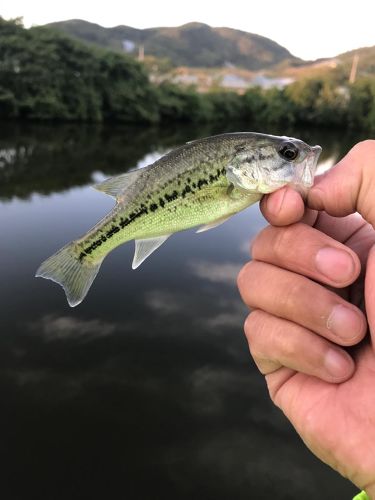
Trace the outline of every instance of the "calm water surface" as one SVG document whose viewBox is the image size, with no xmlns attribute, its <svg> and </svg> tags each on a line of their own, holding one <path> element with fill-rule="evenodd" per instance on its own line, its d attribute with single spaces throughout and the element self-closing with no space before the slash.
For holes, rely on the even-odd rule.
<svg viewBox="0 0 375 500">
<path fill-rule="evenodd" d="M 135 272 L 131 270 L 133 242 L 116 249 L 105 261 L 88 297 L 77 309 L 68 308 L 62 289 L 49 281 L 32 278 L 40 262 L 70 240 L 82 234 L 113 207 L 113 200 L 89 187 L 95 181 L 149 163 L 168 150 L 191 139 L 225 131 L 235 131 L 239 127 L 208 129 L 177 127 L 167 130 L 115 127 L 73 126 L 1 126 L 0 142 L 0 334 L 1 467 L 0 496 L 5 500 L 164 499 L 285 499 L 350 498 L 355 489 L 308 452 L 282 414 L 269 401 L 264 382 L 251 361 L 241 327 L 246 314 L 235 287 L 235 276 L 248 257 L 248 241 L 266 224 L 255 205 L 219 228 L 199 235 L 192 231 L 176 234 Z M 344 154 L 357 139 L 315 131 L 268 130 L 280 134 L 290 133 L 324 147 L 322 160 L 329 162 Z"/>
</svg>

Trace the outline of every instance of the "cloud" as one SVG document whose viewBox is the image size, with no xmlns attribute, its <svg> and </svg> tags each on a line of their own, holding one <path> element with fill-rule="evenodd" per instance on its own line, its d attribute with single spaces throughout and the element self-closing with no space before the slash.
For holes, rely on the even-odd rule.
<svg viewBox="0 0 375 500">
<path fill-rule="evenodd" d="M 202 261 L 191 261 L 188 265 L 192 273 L 196 276 L 202 279 L 215 283 L 222 283 L 228 285 L 232 285 L 236 283 L 236 279 L 239 272 L 242 266 L 241 263 L 226 262 L 220 263 L 206 261 L 200 260 Z"/>
<path fill-rule="evenodd" d="M 235 394 L 243 389 L 247 389 L 249 385 L 249 375 L 247 372 L 237 373 L 232 370 L 215 366 L 203 366 L 192 372 L 189 378 L 191 393 L 191 406 L 193 411 L 198 414 L 209 414 L 223 417 L 223 413 L 225 413 L 228 396 Z"/>
<path fill-rule="evenodd" d="M 40 334 L 48 341 L 59 339 L 77 338 L 90 340 L 94 338 L 103 337 L 107 336 L 113 333 L 116 325 L 96 319 L 87 320 L 70 316 L 64 316 L 46 315 L 29 325 L 32 332 Z"/>
<path fill-rule="evenodd" d="M 247 314 L 248 314 L 248 310 L 246 306 L 239 299 L 237 300 L 220 301 L 223 303 L 219 306 L 220 308 L 220 312 L 210 316 L 203 318 L 200 320 L 203 325 L 210 329 L 233 328 L 237 329 L 239 326 L 242 331 L 242 325 Z"/>
<path fill-rule="evenodd" d="M 170 315 L 177 314 L 181 312 L 185 309 L 186 303 L 182 294 L 173 292 L 168 290 L 157 290 L 159 289 L 150 291 L 145 294 L 145 301 L 147 306 L 152 310 L 162 315 Z"/>
</svg>

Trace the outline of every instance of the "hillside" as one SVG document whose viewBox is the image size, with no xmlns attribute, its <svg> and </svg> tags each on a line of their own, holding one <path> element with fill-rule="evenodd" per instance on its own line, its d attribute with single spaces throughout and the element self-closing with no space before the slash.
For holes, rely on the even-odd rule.
<svg viewBox="0 0 375 500">
<path fill-rule="evenodd" d="M 142 65 L 131 57 L 113 52 L 91 47 L 70 37 L 44 27 L 34 27 L 26 30 L 18 21 L 5 21 L 0 16 L 0 118 L 8 118 L 42 120 L 92 121 L 113 120 L 139 123 L 157 121 L 159 116 L 155 88 L 150 84 L 149 79 Z"/>
<path fill-rule="evenodd" d="M 342 64 L 347 66 L 351 66 L 353 61 L 354 56 L 358 56 L 358 72 L 362 75 L 375 75 L 375 46 L 371 47 L 365 47 L 347 52 L 339 55 L 334 59 L 338 60 Z"/>
<path fill-rule="evenodd" d="M 282 74 L 296 80 L 312 78 L 331 78 L 339 84 L 344 85 L 348 83 L 351 76 L 356 79 L 364 77 L 374 77 L 375 73 L 375 46 L 370 47 L 365 47 L 339 54 L 333 58 L 322 59 L 298 66 L 284 66 Z"/>
<path fill-rule="evenodd" d="M 199 23 L 190 23 L 179 27 L 165 28 L 136 29 L 126 26 L 107 28 L 81 20 L 70 20 L 48 24 L 49 28 L 55 29 L 81 40 L 109 49 L 131 53 L 138 54 L 139 46 L 143 45 L 145 54 L 162 59 L 169 59 L 174 66 L 203 67 L 210 68 L 231 65 L 242 67 L 251 70 L 267 69 L 282 64 L 299 65 L 302 61 L 294 56 L 286 49 L 275 42 L 265 37 L 229 28 L 213 28 L 207 25 Z"/>
</svg>

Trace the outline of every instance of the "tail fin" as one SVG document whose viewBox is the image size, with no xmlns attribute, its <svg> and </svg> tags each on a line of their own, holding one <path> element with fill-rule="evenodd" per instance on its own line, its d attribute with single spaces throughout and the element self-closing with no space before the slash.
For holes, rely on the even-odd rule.
<svg viewBox="0 0 375 500">
<path fill-rule="evenodd" d="M 85 297 L 98 272 L 103 259 L 95 264 L 85 261 L 81 262 L 75 252 L 73 246 L 74 244 L 70 243 L 61 249 L 42 263 L 36 273 L 36 277 L 42 277 L 53 281 L 61 285 L 65 291 L 68 302 L 71 307 L 77 306 Z"/>
</svg>

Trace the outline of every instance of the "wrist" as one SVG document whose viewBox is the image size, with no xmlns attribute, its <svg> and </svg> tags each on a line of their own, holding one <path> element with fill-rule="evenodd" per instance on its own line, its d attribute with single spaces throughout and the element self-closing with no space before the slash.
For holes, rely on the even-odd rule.
<svg viewBox="0 0 375 500">
<path fill-rule="evenodd" d="M 370 486 L 366 487 L 367 488 L 363 490 L 354 497 L 353 500 L 375 500 L 375 484 L 371 484 Z"/>
<path fill-rule="evenodd" d="M 373 484 L 365 488 L 366 493 L 370 500 L 375 500 L 375 483 L 373 483 Z"/>
<path fill-rule="evenodd" d="M 353 499 L 354 500 L 375 500 L 375 484 L 371 484 L 370 486 L 366 487 L 366 489 L 359 492 Z"/>
<path fill-rule="evenodd" d="M 359 493 L 354 496 L 352 500 L 371 500 L 371 497 L 367 495 L 367 493 L 363 490 L 359 492 Z"/>
</svg>

